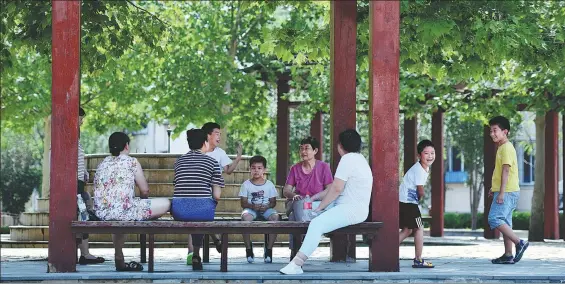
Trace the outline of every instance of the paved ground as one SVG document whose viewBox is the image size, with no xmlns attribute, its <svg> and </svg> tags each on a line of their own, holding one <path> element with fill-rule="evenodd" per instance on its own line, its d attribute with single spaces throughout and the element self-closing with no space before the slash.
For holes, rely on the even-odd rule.
<svg viewBox="0 0 565 284">
<path fill-rule="evenodd" d="M 565 283 L 565 242 L 561 241 L 542 243 L 533 243 L 520 263 L 513 265 L 491 265 L 489 259 L 501 255 L 503 251 L 502 242 L 473 237 L 448 237 L 444 238 L 426 238 L 428 245 L 424 250 L 424 255 L 436 265 L 435 269 L 418 270 L 410 267 L 414 251 L 413 246 L 400 246 L 400 273 L 368 273 L 368 247 L 359 247 L 357 253 L 359 258 L 356 263 L 328 263 L 329 248 L 318 248 L 314 254 L 304 267 L 305 274 L 298 276 L 286 276 L 278 274 L 278 270 L 288 262 L 289 250 L 285 248 L 274 248 L 274 264 L 264 264 L 262 260 L 262 247 L 255 247 L 256 263 L 248 265 L 245 261 L 245 252 L 243 248 L 230 248 L 229 273 L 219 273 L 219 255 L 215 251 L 211 251 L 211 263 L 206 265 L 204 271 L 196 273 L 183 264 L 185 257 L 185 249 L 169 248 L 156 249 L 155 254 L 157 261 L 154 273 L 120 273 L 113 271 L 113 249 L 92 249 L 92 254 L 105 257 L 108 261 L 102 265 L 76 266 L 79 273 L 47 274 L 47 249 L 1 249 L 1 281 L 12 281 L 70 280 L 83 282 L 109 280 L 156 282 L 225 282 L 225 280 L 248 282 L 290 281 L 295 282 L 339 282 L 345 280 L 376 282 L 399 281 L 414 282 L 546 282 Z M 125 249 L 126 260 L 139 260 L 139 249 Z"/>
</svg>

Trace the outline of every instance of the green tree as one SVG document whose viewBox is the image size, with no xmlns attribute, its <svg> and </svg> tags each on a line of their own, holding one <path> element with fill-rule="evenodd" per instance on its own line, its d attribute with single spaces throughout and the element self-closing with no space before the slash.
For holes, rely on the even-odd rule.
<svg viewBox="0 0 565 284">
<path fill-rule="evenodd" d="M 0 168 L 0 197 L 2 200 L 3 210 L 12 214 L 18 215 L 25 210 L 25 205 L 28 201 L 34 189 L 39 189 L 41 179 L 40 152 L 40 145 L 34 144 L 39 140 L 31 140 L 26 137 L 2 131 L 2 140 Z M 11 140 L 11 144 L 19 142 L 18 147 L 7 148 L 6 140 Z"/>
<path fill-rule="evenodd" d="M 465 171 L 468 175 L 466 184 L 469 188 L 470 205 L 472 218 L 471 223 L 471 227 L 473 230 L 477 229 L 477 223 L 478 209 L 484 189 L 484 171 L 483 173 L 484 165 L 484 144 L 483 135 L 484 125 L 483 121 L 468 121 L 462 120 L 458 115 L 449 115 L 446 124 L 447 134 L 453 146 L 460 150 L 459 158 L 464 161 Z"/>
</svg>

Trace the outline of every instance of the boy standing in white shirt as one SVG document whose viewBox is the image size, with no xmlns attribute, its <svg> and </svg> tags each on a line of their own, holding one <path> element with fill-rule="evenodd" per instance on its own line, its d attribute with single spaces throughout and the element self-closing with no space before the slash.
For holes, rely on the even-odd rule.
<svg viewBox="0 0 565 284">
<path fill-rule="evenodd" d="M 399 235 L 399 244 L 413 233 L 415 245 L 415 256 L 412 268 L 434 268 L 433 263 L 422 260 L 423 240 L 423 225 L 420 211 L 418 206 L 419 202 L 424 196 L 424 186 L 428 179 L 430 167 L 435 159 L 435 151 L 433 143 L 429 140 L 423 140 L 417 144 L 417 149 L 419 161 L 406 172 L 401 183 L 399 193 L 399 224 L 401 231 Z"/>
</svg>

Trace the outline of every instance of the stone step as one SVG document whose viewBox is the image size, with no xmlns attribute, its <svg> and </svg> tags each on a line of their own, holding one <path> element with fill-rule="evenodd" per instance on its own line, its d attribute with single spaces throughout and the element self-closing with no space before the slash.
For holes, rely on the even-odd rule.
<svg viewBox="0 0 565 284">
<path fill-rule="evenodd" d="M 174 169 L 143 169 L 144 175 L 148 183 L 172 183 L 174 178 Z M 222 175 L 224 179 L 225 183 L 232 184 L 241 184 L 250 178 L 250 173 L 247 171 L 235 171 L 230 175 L 223 173 Z M 93 183 L 96 169 L 88 169 L 90 180 L 89 178 L 89 183 Z M 265 179 L 267 179 L 270 177 L 270 173 L 266 173 Z"/>
<path fill-rule="evenodd" d="M 149 183 L 149 197 L 163 197 L 172 198 L 174 191 L 174 185 L 171 183 Z M 237 184 L 226 184 L 222 191 L 221 198 L 239 198 L 239 193 L 241 185 Z M 91 184 L 87 184 L 85 188 L 92 196 L 94 186 Z M 281 197 L 282 195 L 282 187 L 277 187 L 278 196 Z M 138 188 L 136 186 L 135 191 L 136 196 L 141 196 Z"/>
<path fill-rule="evenodd" d="M 143 169 L 173 169 L 175 161 L 182 155 L 178 154 L 155 154 L 136 153 L 134 154 L 130 154 L 130 156 L 135 157 L 141 165 Z M 96 169 L 97 167 L 109 154 L 90 154 L 85 156 L 86 160 L 86 165 L 87 169 Z M 249 172 L 249 160 L 252 156 L 243 156 L 241 160 L 235 170 Z M 234 155 L 227 155 L 233 160 L 237 157 Z"/>
<path fill-rule="evenodd" d="M 49 230 L 48 226 L 10 226 L 10 241 L 49 241 Z M 155 234 L 155 242 L 187 242 L 187 235 L 179 234 Z M 111 242 L 112 238 L 111 234 L 89 234 L 89 241 L 94 242 Z M 139 235 L 135 234 L 125 234 L 125 238 L 126 242 L 139 242 Z M 242 234 L 229 234 L 229 242 L 243 242 Z M 253 242 L 263 242 L 264 236 L 262 235 L 255 234 L 250 236 Z M 277 241 L 282 242 L 288 242 L 288 234 L 282 234 L 277 237 Z"/>
<path fill-rule="evenodd" d="M 49 212 L 23 212 L 20 218 L 20 224 L 23 226 L 49 226 Z M 232 219 L 239 219 L 241 215 L 241 210 L 236 212 L 224 212 L 216 211 L 215 216 L 219 219 L 227 218 Z M 169 212 L 163 216 L 159 219 L 173 219 Z M 287 218 L 284 212 L 280 214 L 283 218 Z"/>
</svg>

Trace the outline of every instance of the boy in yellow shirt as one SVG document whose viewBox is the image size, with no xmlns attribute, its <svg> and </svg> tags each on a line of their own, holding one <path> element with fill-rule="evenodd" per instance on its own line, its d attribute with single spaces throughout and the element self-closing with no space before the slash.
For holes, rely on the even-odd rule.
<svg viewBox="0 0 565 284">
<path fill-rule="evenodd" d="M 508 119 L 499 115 L 489 121 L 491 137 L 498 147 L 496 154 L 495 166 L 492 178 L 492 187 L 488 195 L 493 195 L 493 200 L 488 218 L 488 222 L 491 229 L 498 229 L 503 235 L 505 249 L 505 253 L 500 257 L 492 260 L 492 264 L 513 264 L 519 262 L 530 243 L 521 239 L 512 231 L 512 214 L 517 205 L 520 193 L 518 173 L 517 157 L 515 149 L 508 139 L 508 134 L 510 130 L 510 124 Z M 512 245 L 515 244 L 516 254 L 517 255 L 513 256 Z"/>
</svg>

